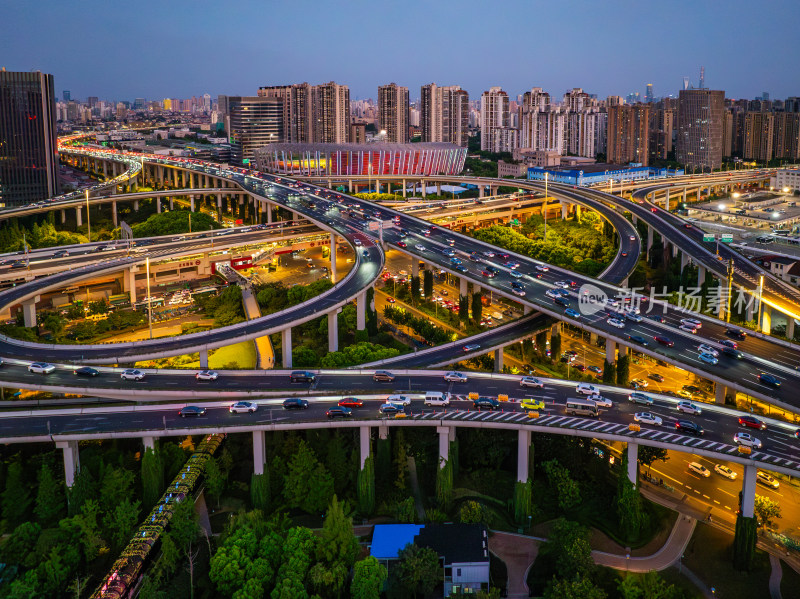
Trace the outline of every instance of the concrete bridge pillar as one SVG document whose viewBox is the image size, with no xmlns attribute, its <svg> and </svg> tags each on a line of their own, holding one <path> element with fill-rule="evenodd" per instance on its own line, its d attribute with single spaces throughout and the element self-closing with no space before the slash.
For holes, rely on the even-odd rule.
<svg viewBox="0 0 800 599">
<path fill-rule="evenodd" d="M 762 316 L 760 325 L 760 329 L 763 334 L 770 334 L 772 326 L 771 321 L 772 310 L 770 306 L 766 304 L 763 304 L 761 312 Z"/>
<path fill-rule="evenodd" d="M 114 226 L 115 227 L 119 226 L 118 223 L 117 205 L 116 201 L 111 201 L 112 207 L 112 219 Z"/>
<path fill-rule="evenodd" d="M 688 265 L 689 261 L 689 256 L 685 251 L 681 251 L 681 272 Z"/>
<path fill-rule="evenodd" d="M 436 190 L 437 196 L 441 196 L 442 194 L 442 188 L 441 183 L 437 183 L 436 186 Z"/>
<path fill-rule="evenodd" d="M 253 438 L 253 450 L 254 474 L 259 475 L 265 474 L 266 456 L 265 430 L 258 430 L 252 432 Z"/>
<path fill-rule="evenodd" d="M 676 258 L 678 255 L 678 246 L 674 243 L 671 244 L 672 254 L 672 258 Z"/>
<path fill-rule="evenodd" d="M 169 200 L 169 207 L 170 211 L 173 211 L 174 209 L 174 197 L 170 197 Z"/>
<path fill-rule="evenodd" d="M 743 517 L 750 518 L 754 517 L 754 508 L 756 491 L 757 467 L 753 465 L 747 465 L 744 468 L 741 502 L 741 511 Z"/>
<path fill-rule="evenodd" d="M 497 196 L 498 192 L 499 186 L 490 186 L 490 194 L 492 197 Z"/>
<path fill-rule="evenodd" d="M 348 181 L 348 193 L 352 195 L 353 191 L 353 180 L 351 179 L 349 180 Z"/>
<path fill-rule="evenodd" d="M 195 195 L 193 194 L 191 195 L 190 196 L 190 211 L 193 212 L 195 211 Z"/>
<path fill-rule="evenodd" d="M 146 436 L 142 438 L 143 448 L 145 452 L 148 449 L 155 451 L 155 438 L 151 436 Z"/>
<path fill-rule="evenodd" d="M 381 193 L 381 181 L 376 179 L 375 185 L 376 193 Z"/>
<path fill-rule="evenodd" d="M 337 263 L 336 240 L 336 234 L 331 232 L 330 239 L 330 279 L 332 283 L 335 283 L 337 278 Z"/>
<path fill-rule="evenodd" d="M 411 271 L 412 278 L 413 277 L 419 277 L 419 260 L 416 256 L 412 256 Z"/>
<path fill-rule="evenodd" d="M 62 225 L 65 224 L 66 220 L 66 211 L 65 209 L 61 209 L 60 211 L 61 217 L 61 223 Z"/>
<path fill-rule="evenodd" d="M 76 206 L 76 223 L 78 227 L 82 226 L 82 207 L 78 206 L 77 208 Z"/>
<path fill-rule="evenodd" d="M 357 305 L 357 330 L 360 331 L 365 329 L 366 323 L 366 291 L 364 291 L 358 295 L 356 299 Z"/>
<path fill-rule="evenodd" d="M 494 371 L 498 373 L 502 372 L 504 364 L 503 361 L 503 349 L 502 347 L 495 350 L 494 355 L 495 360 L 494 361 Z"/>
<path fill-rule="evenodd" d="M 613 364 L 616 359 L 616 342 L 607 338 L 606 339 L 606 362 Z M 557 358 L 556 355 L 552 357 Z"/>
<path fill-rule="evenodd" d="M 436 429 L 439 436 L 439 468 L 443 468 L 449 458 L 449 448 L 451 432 L 451 427 L 443 426 Z"/>
<path fill-rule="evenodd" d="M 138 270 L 137 266 L 132 266 L 125 270 L 123 281 L 123 291 L 127 291 L 129 294 L 131 304 L 135 304 L 137 301 L 135 281 L 136 273 Z"/>
<path fill-rule="evenodd" d="M 715 403 L 721 405 L 725 403 L 725 398 L 728 392 L 728 387 L 718 382 L 715 385 Z"/>
<path fill-rule="evenodd" d="M 421 192 L 422 198 L 426 198 L 427 188 L 427 182 L 423 180 L 421 180 Z"/>
<path fill-rule="evenodd" d="M 517 468 L 517 482 L 527 483 L 529 477 L 529 460 L 530 450 L 531 434 L 529 429 L 518 429 L 518 445 Z"/>
<path fill-rule="evenodd" d="M 531 306 L 527 304 L 523 304 L 523 315 L 527 315 L 531 313 L 532 312 L 532 308 Z"/>
<path fill-rule="evenodd" d="M 566 204 L 568 203 L 562 201 L 561 204 L 561 216 L 562 220 L 566 219 L 567 216 L 569 211 L 569 204 Z"/>
<path fill-rule="evenodd" d="M 485 188 L 483 185 L 479 185 L 478 187 L 479 191 L 479 198 L 483 198 L 485 194 Z"/>
<path fill-rule="evenodd" d="M 682 202 L 685 204 L 687 200 L 687 187 L 684 187 L 682 191 Z"/>
<path fill-rule="evenodd" d="M 359 426 L 360 454 L 360 470 L 364 469 L 365 462 L 370 455 L 371 449 L 371 432 L 369 426 Z"/>
<path fill-rule="evenodd" d="M 627 475 L 630 482 L 635 486 L 637 486 L 638 480 L 638 444 L 633 442 L 627 442 L 627 456 L 628 460 L 627 469 Z"/>
<path fill-rule="evenodd" d="M 208 350 L 204 348 L 200 350 L 199 354 L 200 364 L 201 369 L 208 369 Z"/>
<path fill-rule="evenodd" d="M 751 296 L 751 301 L 748 301 L 745 308 L 746 313 L 745 317 L 747 322 L 754 321 L 754 311 L 756 307 L 757 303 L 755 296 Z M 740 292 L 742 291 L 740 288 Z"/>
<path fill-rule="evenodd" d="M 647 251 L 648 253 L 651 249 L 654 241 L 654 230 L 652 227 L 648 227 L 647 234 Z"/>
<path fill-rule="evenodd" d="M 787 315 L 786 337 L 790 340 L 794 339 L 795 327 L 795 321 L 793 317 L 789 315 Z"/>
<path fill-rule="evenodd" d="M 407 198 L 407 184 L 406 179 L 403 179 L 402 182 L 402 190 L 403 198 Z"/>
<path fill-rule="evenodd" d="M 333 352 L 338 351 L 338 309 L 335 309 L 327 314 L 328 318 L 328 336 L 329 352 Z"/>
<path fill-rule="evenodd" d="M 706 274 L 706 270 L 704 266 L 698 264 L 698 286 L 702 286 L 704 283 Z"/>
<path fill-rule="evenodd" d="M 668 211 L 670 210 L 670 190 L 668 187 L 665 191 L 665 210 Z"/>
<path fill-rule="evenodd" d="M 465 277 L 459 277 L 459 292 L 461 296 L 467 296 L 468 292 L 468 282 Z"/>
<path fill-rule="evenodd" d="M 291 327 L 281 330 L 283 368 L 288 369 L 292 368 L 292 346 Z"/>
<path fill-rule="evenodd" d="M 55 447 L 62 449 L 63 453 L 65 472 L 65 482 L 66 486 L 71 488 L 80 469 L 79 450 L 77 441 L 57 441 Z"/>
<path fill-rule="evenodd" d="M 161 198 L 157 196 L 157 197 L 153 198 L 155 199 L 157 212 L 159 215 L 161 212 L 161 204 L 160 200 Z"/>
<path fill-rule="evenodd" d="M 379 426 L 378 429 L 378 438 L 381 440 L 387 440 L 389 437 L 389 427 L 387 426 Z"/>
<path fill-rule="evenodd" d="M 267 213 L 267 224 L 272 224 L 273 222 L 273 206 L 270 202 L 265 202 L 266 209 Z"/>
<path fill-rule="evenodd" d="M 139 208 L 139 202 L 138 200 L 134 200 L 133 203 L 133 210 L 136 212 L 138 212 Z"/>
<path fill-rule="evenodd" d="M 36 302 L 40 300 L 40 296 L 36 296 L 23 302 L 22 302 L 24 322 L 24 326 L 28 328 L 36 326 Z"/>
</svg>

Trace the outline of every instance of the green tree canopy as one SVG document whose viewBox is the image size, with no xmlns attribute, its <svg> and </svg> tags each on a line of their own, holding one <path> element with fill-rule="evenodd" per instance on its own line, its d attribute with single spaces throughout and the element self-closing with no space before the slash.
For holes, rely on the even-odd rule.
<svg viewBox="0 0 800 599">
<path fill-rule="evenodd" d="M 407 592 L 415 596 L 421 595 L 425 597 L 430 596 L 438 583 L 442 580 L 442 570 L 437 553 L 431 548 L 408 544 L 398 553 L 399 562 L 393 570 L 391 575 L 395 578 L 394 582 Z"/>
<path fill-rule="evenodd" d="M 333 495 L 333 480 L 324 465 L 319 462 L 313 451 L 304 441 L 300 441 L 294 454 L 288 464 L 288 470 L 284 480 L 284 496 L 291 507 L 297 507 L 309 513 L 322 512 L 331 500 Z"/>
<path fill-rule="evenodd" d="M 351 584 L 351 595 L 352 599 L 380 599 L 382 589 L 383 585 L 387 578 L 387 572 L 385 567 L 373 556 L 369 556 L 355 563 L 353 571 L 353 578 Z"/>
</svg>

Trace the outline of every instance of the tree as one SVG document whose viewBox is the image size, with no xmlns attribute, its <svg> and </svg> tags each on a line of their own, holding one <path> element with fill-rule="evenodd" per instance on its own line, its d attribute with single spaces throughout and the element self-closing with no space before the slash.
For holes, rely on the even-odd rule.
<svg viewBox="0 0 800 599">
<path fill-rule="evenodd" d="M 617 385 L 620 386 L 627 386 L 629 381 L 629 372 L 630 356 L 627 354 L 618 356 L 616 369 Z"/>
<path fill-rule="evenodd" d="M 557 577 L 565 579 L 575 579 L 589 576 L 594 571 L 594 563 L 591 556 L 591 549 L 588 539 L 588 529 L 575 522 L 560 518 L 555 522 L 549 538 L 542 548 L 545 553 L 550 556 L 552 561 L 555 565 Z"/>
<path fill-rule="evenodd" d="M 326 508 L 333 495 L 333 481 L 327 470 L 317 459 L 314 453 L 304 441 L 300 441 L 297 448 L 288 465 L 288 471 L 284 479 L 284 495 L 290 507 L 299 507 L 308 513 L 321 512 Z"/>
<path fill-rule="evenodd" d="M 646 573 L 637 575 L 628 573 L 618 584 L 618 589 L 620 593 L 621 599 L 683 599 L 687 596 L 681 589 L 672 584 L 668 585 L 658 572 L 651 571 Z"/>
<path fill-rule="evenodd" d="M 670 458 L 666 449 L 643 445 L 640 445 L 637 454 L 637 460 L 640 465 L 649 467 L 656 461 L 666 461 Z"/>
<path fill-rule="evenodd" d="M 19 457 L 12 462 L 7 471 L 5 489 L 2 494 L 2 517 L 6 522 L 7 527 L 12 529 L 16 527 L 27 519 L 27 514 L 31 501 L 31 494 L 27 484 L 22 464 Z"/>
<path fill-rule="evenodd" d="M 463 295 L 459 297 L 459 318 L 462 322 L 466 322 L 469 318 L 469 298 Z"/>
<path fill-rule="evenodd" d="M 348 570 L 353 566 L 359 550 L 359 546 L 353 531 L 352 518 L 346 515 L 347 503 L 339 502 L 335 494 L 326 512 L 322 530 L 317 547 L 317 559 L 328 563 L 339 562 L 343 563 Z"/>
<path fill-rule="evenodd" d="M 363 468 L 359 470 L 357 483 L 358 491 L 358 498 L 359 510 L 362 515 L 367 516 L 371 514 L 374 510 L 375 504 L 375 483 L 374 460 L 373 456 L 369 455 L 365 461 Z M 334 494 L 334 502 L 336 497 Z"/>
<path fill-rule="evenodd" d="M 614 362 L 610 362 L 606 360 L 604 363 L 602 378 L 603 383 L 615 385 L 616 381 L 616 367 Z"/>
<path fill-rule="evenodd" d="M 462 523 L 480 523 L 487 524 L 490 517 L 489 513 L 486 507 L 481 503 L 473 500 L 469 500 L 462 503 L 458 511 L 458 521 Z"/>
<path fill-rule="evenodd" d="M 126 498 L 122 502 L 115 506 L 109 520 L 112 524 L 111 531 L 111 538 L 113 546 L 113 550 L 117 552 L 124 548 L 135 531 L 139 521 L 139 517 L 140 501 L 131 502 L 130 498 Z"/>
<path fill-rule="evenodd" d="M 269 509 L 270 493 L 269 470 L 265 463 L 263 474 L 253 474 L 251 478 L 251 501 L 254 509 L 260 510 L 265 513 Z"/>
<path fill-rule="evenodd" d="M 398 554 L 399 561 L 392 573 L 396 578 L 396 582 L 407 592 L 415 597 L 420 594 L 424 597 L 430 596 L 437 584 L 442 580 L 442 570 L 437 553 L 432 549 L 427 547 L 423 548 L 413 544 L 407 544 Z"/>
<path fill-rule="evenodd" d="M 64 509 L 65 505 L 65 501 L 62 484 L 56 480 L 50 467 L 46 462 L 43 462 L 38 475 L 38 488 L 34 511 L 38 521 L 44 528 L 48 528 L 57 524 Z"/>
<path fill-rule="evenodd" d="M 556 579 L 555 576 L 546 589 L 543 595 L 544 599 L 606 599 L 607 595 L 604 591 L 587 578 L 567 579 Z"/>
<path fill-rule="evenodd" d="M 482 310 L 483 306 L 482 301 L 482 295 L 479 291 L 478 293 L 473 293 L 472 296 L 471 308 L 472 318 L 476 323 L 480 322 L 482 318 Z"/>
<path fill-rule="evenodd" d="M 204 476 L 206 489 L 210 497 L 217 503 L 217 507 L 219 507 L 219 501 L 227 483 L 227 474 L 220 466 L 218 458 L 211 457 L 206 463 Z"/>
<path fill-rule="evenodd" d="M 755 495 L 754 512 L 756 518 L 759 526 L 765 528 L 769 527 L 773 524 L 773 520 L 781 518 L 781 508 L 778 503 L 764 496 Z"/>
<path fill-rule="evenodd" d="M 427 300 L 431 299 L 433 295 L 434 279 L 432 271 L 428 269 L 424 271 L 423 276 L 423 289 L 424 295 Z"/>
<path fill-rule="evenodd" d="M 550 342 L 551 359 L 553 362 L 557 362 L 560 356 L 561 352 L 561 334 L 552 334 Z"/>
<path fill-rule="evenodd" d="M 410 287 L 411 291 L 412 305 L 416 305 L 420 299 L 420 276 L 412 276 L 410 279 Z"/>
<path fill-rule="evenodd" d="M 143 500 L 145 508 L 149 508 L 157 503 L 161 496 L 165 487 L 164 476 L 164 466 L 159 448 L 157 446 L 154 448 L 146 448 L 142 458 L 141 474 L 143 491 Z"/>
<path fill-rule="evenodd" d="M 628 451 L 622 454 L 621 472 L 618 479 L 618 485 L 616 497 L 617 511 L 621 529 L 626 540 L 630 542 L 638 540 L 647 517 L 643 507 L 639 491 L 627 477 L 628 463 Z"/>
<path fill-rule="evenodd" d="M 578 483 L 572 479 L 568 470 L 558 462 L 558 460 L 553 459 L 544 463 L 543 466 L 548 477 L 549 485 L 558 495 L 558 499 L 559 507 L 563 510 L 568 510 L 576 506 L 581 503 L 580 489 Z"/>
<path fill-rule="evenodd" d="M 309 347 L 305 346 L 301 346 L 293 349 L 292 354 L 292 363 L 294 367 L 302 368 L 313 367 L 317 366 L 319 363 L 319 358 L 315 351 Z"/>
<path fill-rule="evenodd" d="M 373 556 L 369 556 L 355 563 L 353 571 L 353 577 L 350 590 L 352 599 L 380 599 L 382 589 L 387 577 L 387 572 L 385 567 Z"/>
</svg>

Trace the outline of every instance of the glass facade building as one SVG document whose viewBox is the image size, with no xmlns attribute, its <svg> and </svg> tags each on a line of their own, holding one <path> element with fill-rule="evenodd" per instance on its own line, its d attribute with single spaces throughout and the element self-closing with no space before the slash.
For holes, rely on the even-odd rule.
<svg viewBox="0 0 800 599">
<path fill-rule="evenodd" d="M 2 70 L 0 74 L 0 207 L 15 207 L 22 206 L 60 194 L 60 187 L 58 177 L 58 159 L 55 128 L 55 102 L 53 76 L 37 72 L 14 72 Z"/>
</svg>

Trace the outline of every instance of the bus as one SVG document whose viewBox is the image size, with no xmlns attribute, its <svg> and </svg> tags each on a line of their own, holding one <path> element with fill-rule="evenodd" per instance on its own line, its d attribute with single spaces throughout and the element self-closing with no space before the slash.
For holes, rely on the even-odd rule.
<svg viewBox="0 0 800 599">
<path fill-rule="evenodd" d="M 594 401 L 578 398 L 572 398 L 567 400 L 565 408 L 566 414 L 583 415 L 596 417 L 599 415 L 596 403 Z"/>
</svg>

